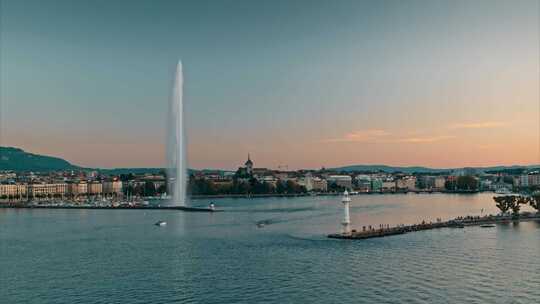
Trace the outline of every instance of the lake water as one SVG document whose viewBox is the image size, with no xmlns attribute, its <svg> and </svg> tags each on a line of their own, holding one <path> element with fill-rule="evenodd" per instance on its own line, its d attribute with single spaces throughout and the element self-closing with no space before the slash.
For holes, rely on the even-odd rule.
<svg viewBox="0 0 540 304">
<path fill-rule="evenodd" d="M 0 209 L 0 303 L 7 303 L 540 303 L 540 223 L 528 222 L 500 225 L 492 229 L 473 227 L 425 231 L 384 238 L 356 241 L 326 239 L 325 235 L 339 231 L 342 213 L 340 197 L 304 197 L 298 198 L 224 199 L 214 200 L 218 208 L 226 211 L 217 213 L 188 213 L 173 211 L 117 210 L 48 210 Z M 366 225 L 413 223 L 470 214 L 497 213 L 490 194 L 462 195 L 442 194 L 365 195 L 352 197 L 351 212 L 353 226 L 357 228 Z M 169 225 L 162 227 L 152 225 L 159 220 L 165 220 Z M 257 221 L 268 221 L 268 226 L 257 228 Z M 208 201 L 195 201 L 194 205 L 207 205 Z"/>
</svg>

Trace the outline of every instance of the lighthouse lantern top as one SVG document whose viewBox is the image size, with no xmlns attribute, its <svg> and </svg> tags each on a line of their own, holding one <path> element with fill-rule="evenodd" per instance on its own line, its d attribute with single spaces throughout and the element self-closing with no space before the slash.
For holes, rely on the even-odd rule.
<svg viewBox="0 0 540 304">
<path fill-rule="evenodd" d="M 342 203 L 347 203 L 351 201 L 351 200 L 349 196 L 349 194 L 347 190 L 345 190 L 343 194 L 342 201 Z"/>
</svg>

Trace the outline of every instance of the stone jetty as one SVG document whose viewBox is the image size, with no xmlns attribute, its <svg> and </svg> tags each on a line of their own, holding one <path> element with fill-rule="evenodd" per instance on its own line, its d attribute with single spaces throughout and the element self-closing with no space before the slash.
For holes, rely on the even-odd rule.
<svg viewBox="0 0 540 304">
<path fill-rule="evenodd" d="M 377 229 L 370 226 L 364 228 L 360 231 L 354 230 L 354 229 L 347 233 L 339 233 L 327 235 L 329 238 L 340 239 L 353 239 L 357 240 L 399 235 L 419 231 L 446 228 L 463 228 L 467 226 L 473 226 L 492 225 L 500 223 L 506 223 L 524 221 L 540 221 L 540 213 L 526 213 L 518 216 L 512 215 L 482 216 L 484 217 L 476 216 L 459 217 L 449 221 L 423 222 L 419 224 L 409 225 L 399 225 L 391 228 L 389 225 L 380 225 Z"/>
</svg>

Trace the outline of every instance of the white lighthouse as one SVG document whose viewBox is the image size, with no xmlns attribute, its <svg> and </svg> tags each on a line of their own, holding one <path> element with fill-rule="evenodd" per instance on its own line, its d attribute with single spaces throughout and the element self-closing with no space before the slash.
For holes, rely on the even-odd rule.
<svg viewBox="0 0 540 304">
<path fill-rule="evenodd" d="M 350 218 L 349 207 L 351 199 L 350 200 L 349 194 L 347 190 L 345 190 L 341 201 L 343 205 L 344 209 L 344 217 L 342 223 L 342 234 L 344 235 L 348 235 L 351 233 L 350 224 Z"/>
</svg>

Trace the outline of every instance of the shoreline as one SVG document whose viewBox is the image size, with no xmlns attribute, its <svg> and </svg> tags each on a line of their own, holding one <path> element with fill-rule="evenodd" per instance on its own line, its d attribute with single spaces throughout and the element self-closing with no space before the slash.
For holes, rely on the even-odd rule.
<svg viewBox="0 0 540 304">
<path fill-rule="evenodd" d="M 277 197 L 298 197 L 321 196 L 340 196 L 344 193 L 340 192 L 333 193 L 309 193 L 287 194 L 227 194 L 205 195 L 192 195 L 191 197 L 192 199 L 235 198 L 254 198 Z M 391 195 L 414 194 L 422 195 L 427 194 L 467 194 L 467 195 L 483 193 L 489 193 L 498 194 L 492 191 L 389 191 L 387 192 L 365 192 L 351 193 L 350 196 L 365 195 Z"/>
<path fill-rule="evenodd" d="M 283 198 L 306 197 L 315 197 L 319 196 L 323 197 L 332 196 L 341 196 L 342 192 L 334 192 L 330 193 L 306 193 L 284 194 L 226 194 L 204 195 L 191 195 L 190 199 L 196 200 L 209 199 L 234 198 L 250 199 L 261 198 Z M 485 193 L 491 193 L 497 195 L 498 193 L 491 191 L 394 191 L 392 192 L 353 192 L 350 196 L 379 195 L 395 195 L 414 194 L 418 195 L 441 194 L 458 194 L 471 195 Z M 5 205 L 14 204 L 25 204 L 29 202 L 25 199 L 17 200 L 0 199 L 0 208 Z M 159 198 L 151 197 L 143 197 L 142 200 L 160 200 Z M 520 193 L 512 193 L 508 195 L 517 195 Z"/>
<path fill-rule="evenodd" d="M 223 211 L 202 207 L 171 206 L 88 206 L 80 205 L 82 206 L 67 205 L 63 206 L 45 205 L 32 205 L 10 204 L 0 204 L 0 208 L 7 209 L 59 209 L 88 210 L 153 210 L 171 210 L 191 212 L 218 212 Z"/>
</svg>

